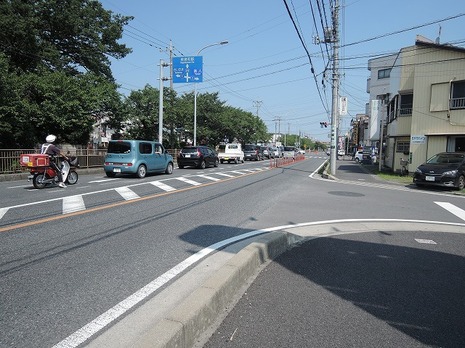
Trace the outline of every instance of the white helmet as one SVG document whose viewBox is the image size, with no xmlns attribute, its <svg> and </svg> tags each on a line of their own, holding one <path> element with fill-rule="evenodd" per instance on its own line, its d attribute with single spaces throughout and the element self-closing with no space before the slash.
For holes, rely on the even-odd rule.
<svg viewBox="0 0 465 348">
<path fill-rule="evenodd" d="M 51 143 L 52 143 L 56 140 L 56 136 L 52 134 L 48 135 L 46 138 L 46 142 Z"/>
</svg>

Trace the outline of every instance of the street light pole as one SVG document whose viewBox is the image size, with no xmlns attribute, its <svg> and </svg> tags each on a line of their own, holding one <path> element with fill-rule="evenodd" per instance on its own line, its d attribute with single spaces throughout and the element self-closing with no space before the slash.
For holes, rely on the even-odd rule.
<svg viewBox="0 0 465 348">
<path fill-rule="evenodd" d="M 194 83 L 194 122 L 193 141 L 193 145 L 196 146 L 196 136 L 197 130 L 196 132 L 197 124 L 197 87 L 196 89 L 197 83 Z M 218 45 L 223 45 L 228 44 L 228 41 L 222 41 L 216 43 L 210 44 L 198 50 L 197 55 L 198 56 L 200 55 L 201 51 L 202 51 L 207 48 Z M 202 69 L 203 71 L 203 66 Z"/>
</svg>

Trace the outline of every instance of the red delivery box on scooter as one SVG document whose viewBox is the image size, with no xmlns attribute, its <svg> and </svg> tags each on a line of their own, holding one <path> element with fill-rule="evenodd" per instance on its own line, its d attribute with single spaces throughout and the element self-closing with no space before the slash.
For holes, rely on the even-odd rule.
<svg viewBox="0 0 465 348">
<path fill-rule="evenodd" d="M 24 167 L 42 167 L 49 166 L 49 156 L 46 154 L 21 154 L 20 157 L 20 165 Z"/>
</svg>

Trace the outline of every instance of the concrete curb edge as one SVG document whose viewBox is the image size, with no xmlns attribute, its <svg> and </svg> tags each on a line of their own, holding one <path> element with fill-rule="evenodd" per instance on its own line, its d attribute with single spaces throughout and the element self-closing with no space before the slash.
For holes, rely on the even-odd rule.
<svg viewBox="0 0 465 348">
<path fill-rule="evenodd" d="M 138 342 L 134 342 L 134 347 L 144 348 L 148 347 L 171 348 L 189 348 L 195 345 L 204 332 L 229 308 L 232 300 L 240 290 L 262 265 L 276 257 L 287 250 L 293 245 L 300 242 L 303 238 L 284 232 L 273 232 L 262 236 L 239 252 L 232 258 L 217 272 L 207 280 L 204 284 L 194 291 L 176 308 L 141 337 Z"/>
</svg>

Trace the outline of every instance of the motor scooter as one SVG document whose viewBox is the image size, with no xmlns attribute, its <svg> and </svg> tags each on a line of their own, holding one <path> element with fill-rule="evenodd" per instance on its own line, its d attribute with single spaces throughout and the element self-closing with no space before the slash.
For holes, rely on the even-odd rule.
<svg viewBox="0 0 465 348">
<path fill-rule="evenodd" d="M 41 189 L 49 185 L 59 185 L 59 180 L 56 171 L 50 164 L 50 160 L 47 155 L 40 155 L 30 154 L 28 155 L 21 155 L 21 159 L 20 162 L 22 166 L 27 166 L 30 172 L 28 177 L 28 181 L 32 180 L 33 186 L 37 189 Z M 76 184 L 78 180 L 78 174 L 74 168 L 79 168 L 79 165 L 77 157 L 61 158 L 61 171 L 63 182 L 70 185 Z"/>
</svg>

